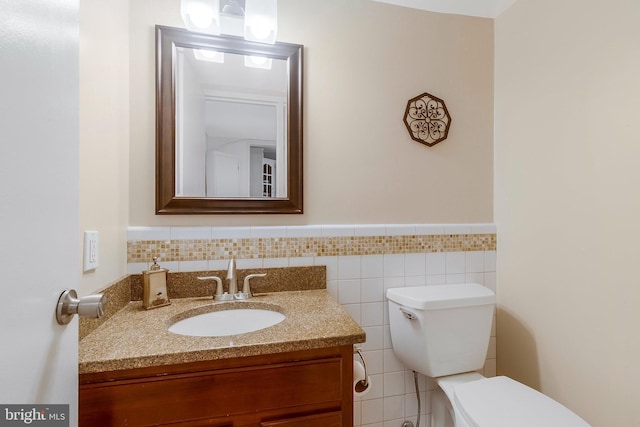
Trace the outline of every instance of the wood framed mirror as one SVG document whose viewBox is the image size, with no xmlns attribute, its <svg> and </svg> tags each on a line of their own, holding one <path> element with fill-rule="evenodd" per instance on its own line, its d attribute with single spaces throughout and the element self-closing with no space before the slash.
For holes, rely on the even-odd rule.
<svg viewBox="0 0 640 427">
<path fill-rule="evenodd" d="M 236 36 L 216 36 L 156 25 L 156 214 L 299 214 L 303 212 L 302 133 L 302 45 L 278 42 L 274 45 L 250 42 Z"/>
</svg>

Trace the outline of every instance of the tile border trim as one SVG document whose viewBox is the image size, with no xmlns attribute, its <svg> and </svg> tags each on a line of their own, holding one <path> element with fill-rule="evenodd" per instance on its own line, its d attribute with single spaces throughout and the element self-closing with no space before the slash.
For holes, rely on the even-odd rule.
<svg viewBox="0 0 640 427">
<path fill-rule="evenodd" d="M 233 258 L 250 259 L 394 254 L 445 252 L 491 251 L 496 249 L 495 224 L 428 224 L 400 225 L 355 225 L 259 227 L 130 227 L 128 232 L 127 263 L 146 263 L 153 257 L 159 257 L 163 262 L 219 260 Z"/>
</svg>

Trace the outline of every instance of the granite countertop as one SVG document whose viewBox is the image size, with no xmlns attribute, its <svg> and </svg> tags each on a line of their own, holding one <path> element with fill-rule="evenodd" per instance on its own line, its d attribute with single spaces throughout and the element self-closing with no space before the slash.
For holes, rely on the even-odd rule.
<svg viewBox="0 0 640 427">
<path fill-rule="evenodd" d="M 278 292 L 263 294 L 246 301 L 224 302 L 214 302 L 211 297 L 172 299 L 171 305 L 149 310 L 143 310 L 141 301 L 133 301 L 79 342 L 79 374 L 120 370 L 181 363 L 259 355 L 361 343 L 365 341 L 365 333 L 350 316 L 326 290 L 314 290 Z M 194 314 L 222 309 L 231 305 L 241 308 L 270 308 L 283 313 L 286 317 L 284 321 L 268 328 L 243 334 L 220 337 L 199 337 L 179 335 L 168 331 L 169 326 L 182 318 L 188 317 L 187 311 Z"/>
</svg>

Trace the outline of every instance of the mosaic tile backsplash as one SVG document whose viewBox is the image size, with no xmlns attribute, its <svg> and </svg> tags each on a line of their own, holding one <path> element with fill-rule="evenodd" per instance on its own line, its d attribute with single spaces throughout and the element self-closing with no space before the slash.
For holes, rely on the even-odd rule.
<svg viewBox="0 0 640 427">
<path fill-rule="evenodd" d="M 386 294 L 388 288 L 397 287 L 474 282 L 482 284 L 496 292 L 496 230 L 494 224 L 401 224 L 357 225 L 328 225 L 261 227 L 130 227 L 128 237 L 128 273 L 137 274 L 150 267 L 152 257 L 158 257 L 161 265 L 173 272 L 192 272 L 210 270 L 224 270 L 230 258 L 237 258 L 238 269 L 255 269 L 277 267 L 326 266 L 327 289 L 366 332 L 367 340 L 361 347 L 372 379 L 371 390 L 367 395 L 354 397 L 354 425 L 360 427 L 397 427 L 405 420 L 416 422 L 418 408 L 415 394 L 413 375 L 394 355 L 390 335 Z M 423 422 L 428 422 L 430 411 L 430 395 L 434 387 L 431 381 L 420 374 L 419 384 Z M 494 327 L 484 368 L 480 371 L 486 376 L 495 376 L 496 333 Z"/>
<path fill-rule="evenodd" d="M 485 251 L 496 249 L 495 232 L 488 232 L 492 225 L 446 226 L 416 226 L 339 226 L 309 227 L 304 234 L 304 227 L 247 227 L 227 228 L 205 227 L 130 227 L 127 251 L 128 263 L 145 263 L 156 257 L 165 262 L 214 260 L 234 258 L 243 259 L 392 254 Z M 293 229 L 299 236 L 289 237 Z"/>
</svg>

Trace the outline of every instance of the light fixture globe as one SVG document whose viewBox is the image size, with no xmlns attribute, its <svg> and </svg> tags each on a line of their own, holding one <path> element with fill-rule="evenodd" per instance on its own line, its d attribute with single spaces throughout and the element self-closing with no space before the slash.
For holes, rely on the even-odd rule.
<svg viewBox="0 0 640 427">
<path fill-rule="evenodd" d="M 199 32 L 216 35 L 220 35 L 220 9 L 219 0 L 181 0 L 180 7 L 180 13 L 186 28 L 191 31 Z"/>
<path fill-rule="evenodd" d="M 250 41 L 254 41 L 264 43 L 275 44 L 277 35 L 277 0 L 245 0 L 244 38 Z"/>
</svg>

